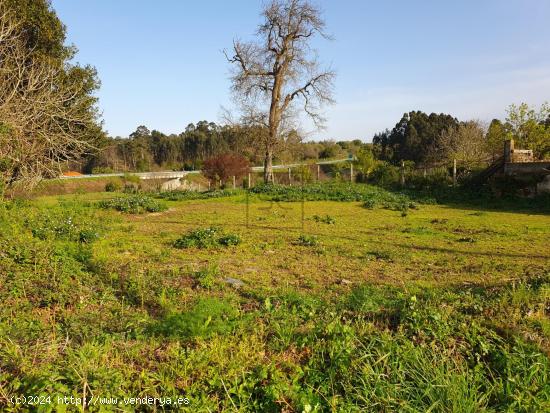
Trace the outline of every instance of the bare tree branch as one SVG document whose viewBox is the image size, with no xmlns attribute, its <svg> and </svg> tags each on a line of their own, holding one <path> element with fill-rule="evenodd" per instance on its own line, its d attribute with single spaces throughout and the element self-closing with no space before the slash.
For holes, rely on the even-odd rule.
<svg viewBox="0 0 550 413">
<path fill-rule="evenodd" d="M 24 43 L 19 25 L 13 20 L 8 12 L 0 4 L 0 178 L 4 183 L 11 184 L 17 182 L 31 187 L 44 176 L 55 176 L 59 174 L 61 163 L 77 158 L 95 149 L 89 138 L 89 130 L 97 128 L 95 112 L 89 112 L 96 99 L 85 92 L 85 83 L 68 80 L 68 68 L 60 67 L 44 58 L 37 59 Z"/>
<path fill-rule="evenodd" d="M 296 115 L 299 106 L 318 128 L 323 126 L 324 120 L 321 111 L 322 106 L 333 103 L 332 90 L 335 73 L 329 69 L 320 71 L 315 52 L 310 46 L 311 39 L 316 35 L 329 39 L 325 31 L 325 24 L 321 16 L 321 11 L 307 0 L 274 0 L 264 7 L 262 14 L 264 20 L 257 30 L 257 41 L 246 43 L 234 40 L 232 55 L 224 51 L 226 58 L 234 67 L 232 78 L 232 90 L 235 99 L 243 111 L 243 120 L 265 126 L 268 131 L 262 142 L 265 150 L 264 171 L 264 180 L 269 181 L 272 174 L 272 159 L 279 142 L 284 140 L 288 133 L 285 127 L 294 123 L 290 120 Z"/>
</svg>

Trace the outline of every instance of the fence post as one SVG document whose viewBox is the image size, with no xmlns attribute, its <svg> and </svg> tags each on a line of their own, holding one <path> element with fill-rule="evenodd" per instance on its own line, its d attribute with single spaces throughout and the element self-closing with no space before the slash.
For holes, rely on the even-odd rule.
<svg viewBox="0 0 550 413">
<path fill-rule="evenodd" d="M 453 160 L 453 186 L 456 186 L 457 182 L 457 162 L 456 158 L 454 159 Z"/>
<path fill-rule="evenodd" d="M 291 172 L 291 168 L 289 166 L 288 170 L 289 186 L 293 185 L 292 184 Z"/>
<path fill-rule="evenodd" d="M 403 159 L 401 162 L 401 177 L 400 175 L 401 186 L 405 186 L 405 163 Z"/>
<path fill-rule="evenodd" d="M 251 173 L 248 173 L 248 189 L 252 188 L 251 187 Z"/>
<path fill-rule="evenodd" d="M 350 162 L 350 182 L 353 183 L 353 163 Z"/>
<path fill-rule="evenodd" d="M 233 178 L 233 189 L 237 188 L 236 187 L 236 178 L 235 176 L 231 177 Z"/>
<path fill-rule="evenodd" d="M 320 166 L 321 165 L 317 164 L 317 181 L 321 180 L 320 179 Z"/>
<path fill-rule="evenodd" d="M 208 190 L 212 189 L 211 188 L 211 182 L 209 179 L 208 184 Z"/>
</svg>

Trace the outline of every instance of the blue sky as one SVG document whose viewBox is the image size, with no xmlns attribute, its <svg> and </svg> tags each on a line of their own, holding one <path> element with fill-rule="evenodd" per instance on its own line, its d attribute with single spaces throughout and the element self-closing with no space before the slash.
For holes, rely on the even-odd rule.
<svg viewBox="0 0 550 413">
<path fill-rule="evenodd" d="M 449 113 L 459 118 L 489 120 L 495 117 L 504 118 L 507 105 L 524 101 L 534 105 L 550 100 L 550 0 L 483 0 L 439 1 L 432 0 L 400 1 L 349 0 L 331 1 L 318 1 L 322 7 L 329 31 L 336 40 L 329 42 L 318 42 L 319 58 L 337 71 L 335 90 L 336 104 L 326 110 L 327 128 L 317 132 L 305 121 L 303 127 L 309 139 L 361 139 L 369 142 L 375 132 L 394 126 L 404 112 L 412 110 Z M 246 0 L 223 1 L 157 0 L 52 0 L 52 5 L 68 29 L 68 42 L 75 44 L 79 50 L 76 60 L 96 66 L 102 83 L 99 98 L 106 130 L 112 135 L 127 136 L 140 124 L 169 133 L 180 133 L 188 123 L 203 120 L 220 121 L 221 106 L 230 107 L 229 86 L 229 67 L 222 53 L 223 48 L 229 48 L 234 37 L 249 39 L 259 22 L 260 1 Z"/>
</svg>

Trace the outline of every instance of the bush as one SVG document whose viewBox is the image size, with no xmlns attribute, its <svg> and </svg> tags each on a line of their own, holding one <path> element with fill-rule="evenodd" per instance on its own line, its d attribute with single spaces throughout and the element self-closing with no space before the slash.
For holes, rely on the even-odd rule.
<svg viewBox="0 0 550 413">
<path fill-rule="evenodd" d="M 395 185 L 399 183 L 400 177 L 400 173 L 399 168 L 393 165 L 386 163 L 379 163 L 374 169 L 370 177 L 370 181 L 374 183 L 383 187 L 390 187 Z"/>
<path fill-rule="evenodd" d="M 100 208 L 107 209 L 114 209 L 121 212 L 133 214 L 139 214 L 147 212 L 160 212 L 166 210 L 167 208 L 166 204 L 161 203 L 156 200 L 144 195 L 134 195 L 132 196 L 115 198 L 113 199 L 100 201 L 98 204 Z"/>
<path fill-rule="evenodd" d="M 116 192 L 120 190 L 121 189 L 121 185 L 117 182 L 113 181 L 109 181 L 105 186 L 105 192 Z"/>
<path fill-rule="evenodd" d="M 233 176 L 240 178 L 247 174 L 250 169 L 248 160 L 244 157 L 238 154 L 226 153 L 205 160 L 202 167 L 202 172 L 204 176 L 211 180 L 216 181 L 220 180 L 224 183 Z"/>
</svg>

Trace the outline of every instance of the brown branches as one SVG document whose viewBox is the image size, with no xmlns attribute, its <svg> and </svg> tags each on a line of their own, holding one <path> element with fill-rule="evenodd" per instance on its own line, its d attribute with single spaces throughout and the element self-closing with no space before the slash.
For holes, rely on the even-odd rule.
<svg viewBox="0 0 550 413">
<path fill-rule="evenodd" d="M 88 92 L 89 85 L 79 79 L 76 73 L 71 71 L 71 67 L 55 64 L 44 57 L 37 57 L 26 47 L 19 27 L 7 11 L 0 6 L 0 86 L 0 168 L 0 179 L 6 184 L 20 183 L 30 187 L 43 177 L 59 175 L 61 162 L 79 158 L 83 154 L 94 149 L 90 137 L 91 129 L 100 132 L 96 121 L 95 100 Z"/>
</svg>

